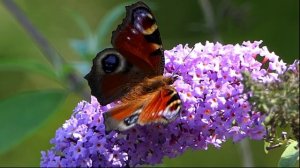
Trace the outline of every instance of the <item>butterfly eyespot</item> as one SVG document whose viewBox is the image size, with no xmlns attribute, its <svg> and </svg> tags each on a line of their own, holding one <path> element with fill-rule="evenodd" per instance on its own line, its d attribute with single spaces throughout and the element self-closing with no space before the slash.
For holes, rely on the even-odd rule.
<svg viewBox="0 0 300 168">
<path fill-rule="evenodd" d="M 125 119 L 124 120 L 124 124 L 127 126 L 129 126 L 136 123 L 138 121 L 139 115 L 140 114 L 136 114 L 132 115 L 129 117 Z"/>
<path fill-rule="evenodd" d="M 134 16 L 134 24 L 135 28 L 141 32 L 145 35 L 149 35 L 153 33 L 156 29 L 157 31 L 157 26 L 155 21 L 153 17 L 146 9 L 142 8 L 141 9 L 137 9 L 134 13 L 133 18 Z"/>
<path fill-rule="evenodd" d="M 105 73 L 111 73 L 116 71 L 120 64 L 120 60 L 118 56 L 113 54 L 109 54 L 107 55 L 101 60 L 102 68 Z"/>
</svg>

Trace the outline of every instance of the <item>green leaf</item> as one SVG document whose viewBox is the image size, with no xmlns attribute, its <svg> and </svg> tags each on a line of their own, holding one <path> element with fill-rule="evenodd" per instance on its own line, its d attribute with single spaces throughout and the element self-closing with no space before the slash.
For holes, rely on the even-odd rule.
<svg viewBox="0 0 300 168">
<path fill-rule="evenodd" d="M 85 60 L 90 60 L 90 56 L 94 58 L 94 54 L 98 52 L 100 48 L 104 48 L 107 47 L 103 45 L 103 41 L 108 36 L 106 35 L 111 34 L 113 23 L 126 12 L 125 11 L 124 5 L 125 6 L 132 3 L 131 2 L 127 2 L 125 3 L 119 4 L 111 10 L 105 15 L 98 25 L 95 35 L 92 32 L 88 24 L 85 19 L 81 16 L 75 13 L 71 13 L 73 17 L 83 32 L 84 34 L 84 39 L 82 40 L 74 39 L 70 40 L 70 45 L 78 54 L 79 52 L 80 57 Z"/>
<path fill-rule="evenodd" d="M 74 15 L 75 19 L 82 30 L 84 34 L 84 39 L 82 40 L 74 39 L 70 40 L 70 45 L 79 55 L 82 59 L 86 60 L 90 60 L 89 56 L 94 56 L 94 54 L 98 52 L 98 40 L 97 38 L 91 31 L 88 24 L 87 23 L 84 19 L 84 18 L 79 15 Z"/>
<path fill-rule="evenodd" d="M 81 57 L 84 59 L 91 53 L 90 48 L 91 41 L 90 39 L 94 36 L 87 22 L 84 18 L 84 17 L 75 12 L 71 11 L 69 11 L 70 14 L 84 34 L 84 38 L 86 38 L 82 40 L 74 39 L 70 40 L 70 45 L 79 55 Z M 97 45 L 97 41 L 96 44 L 93 41 L 94 45 Z M 94 53 L 93 54 L 94 56 Z"/>
<path fill-rule="evenodd" d="M 0 70 L 4 70 L 19 71 L 29 71 L 41 74 L 42 75 L 44 75 L 52 79 L 57 79 L 57 74 L 56 76 L 55 71 L 48 67 L 34 60 L 24 59 L 13 59 L 1 58 L 0 61 Z"/>
<path fill-rule="evenodd" d="M 76 61 L 78 62 L 74 61 L 70 63 L 69 66 L 73 67 L 69 69 L 73 69 L 71 70 L 75 69 L 79 72 L 81 76 L 84 76 L 90 71 L 91 67 L 90 62 L 86 62 L 80 61 L 82 62 Z"/>
<path fill-rule="evenodd" d="M 47 118 L 51 114 L 56 111 L 60 104 L 64 101 L 66 97 L 66 93 L 62 90 L 45 90 L 43 91 L 34 91 L 22 93 L 0 101 L 0 107 L 1 111 L 0 124 L 1 122 L 0 133 L 1 136 L 0 141 L 0 155 L 13 147 L 19 143 L 25 138 L 35 131 Z"/>
<path fill-rule="evenodd" d="M 74 40 L 70 40 L 70 45 L 79 55 L 80 56 L 84 58 L 85 56 L 89 54 L 88 48 L 86 40 L 82 40 L 72 39 Z"/>
<path fill-rule="evenodd" d="M 299 143 L 296 141 L 292 141 L 294 142 L 290 143 L 281 156 L 281 157 L 278 164 L 279 167 L 295 167 L 296 163 L 297 159 L 298 161 L 299 153 L 299 149 L 297 145 Z"/>
</svg>

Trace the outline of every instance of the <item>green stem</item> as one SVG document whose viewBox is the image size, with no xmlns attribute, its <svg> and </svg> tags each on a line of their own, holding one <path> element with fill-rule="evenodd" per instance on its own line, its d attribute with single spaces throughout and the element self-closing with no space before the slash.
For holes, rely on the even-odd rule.
<svg viewBox="0 0 300 168">
<path fill-rule="evenodd" d="M 25 30 L 33 40 L 36 44 L 43 54 L 50 62 L 53 65 L 56 72 L 62 72 L 63 64 L 67 63 L 65 61 L 56 51 L 50 44 L 44 36 L 34 27 L 30 21 L 26 16 L 24 13 L 13 0 L 3 0 L 3 4 L 7 9 L 15 18 Z M 84 90 L 83 83 L 83 79 L 82 77 L 78 77 L 75 73 L 70 73 L 66 75 L 66 80 L 68 81 L 69 85 L 69 89 L 73 91 L 78 92 L 85 98 L 86 98 L 90 97 L 87 91 Z"/>
</svg>

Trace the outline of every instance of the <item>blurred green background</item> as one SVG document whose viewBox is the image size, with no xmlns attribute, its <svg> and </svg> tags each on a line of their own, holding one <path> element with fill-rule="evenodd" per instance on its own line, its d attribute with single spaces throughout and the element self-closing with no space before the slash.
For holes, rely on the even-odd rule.
<svg viewBox="0 0 300 168">
<path fill-rule="evenodd" d="M 70 116 L 74 107 L 83 99 L 89 100 L 82 95 L 88 91 L 88 86 L 82 77 L 88 70 L 92 59 L 97 52 L 110 45 L 111 33 L 121 21 L 125 13 L 124 5 L 136 1 L 98 0 L 81 1 L 77 0 L 67 0 L 63 1 L 57 0 L 48 1 L 32 0 L 14 0 L 15 4 L 23 11 L 22 15 L 26 17 L 65 61 L 54 66 L 40 49 L 38 45 L 14 17 L 7 7 L 7 1 L 0 1 L 0 109 L 0 166 L 39 166 L 40 156 L 40 150 L 48 150 L 51 146 L 49 140 L 54 137 L 56 129 L 60 127 Z M 299 0 L 266 0 L 262 1 L 238 0 L 222 0 L 200 1 L 167 0 L 163 1 L 154 0 L 146 2 L 152 9 L 156 17 L 165 49 L 170 49 L 178 44 L 188 44 L 192 45 L 197 42 L 214 41 L 219 41 L 224 44 L 233 44 L 251 40 L 263 40 L 263 44 L 282 58 L 285 62 L 290 63 L 299 57 Z M 206 151 L 188 151 L 178 158 L 172 159 L 166 158 L 161 166 L 244 166 L 241 145 L 227 141 L 220 150 L 211 147 Z M 263 142 L 249 140 L 244 142 L 244 149 L 250 141 L 249 149 L 243 150 L 254 166 L 276 166 L 282 152 L 283 148 L 276 149 L 265 155 L 263 148 Z M 70 88 L 70 84 L 68 79 L 82 86 Z M 79 76 L 77 81 L 69 75 Z"/>
</svg>

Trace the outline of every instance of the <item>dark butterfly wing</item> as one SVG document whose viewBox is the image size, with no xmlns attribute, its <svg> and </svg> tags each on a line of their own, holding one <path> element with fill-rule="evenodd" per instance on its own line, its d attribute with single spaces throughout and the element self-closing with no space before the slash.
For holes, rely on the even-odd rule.
<svg viewBox="0 0 300 168">
<path fill-rule="evenodd" d="M 97 54 L 93 61 L 93 65 L 91 71 L 85 76 L 91 89 L 91 93 L 95 96 L 101 105 L 105 105 L 125 95 L 133 85 L 142 81 L 146 77 L 150 77 L 160 75 L 163 73 L 164 59 L 160 36 L 156 23 L 156 21 L 151 11 L 148 6 L 141 2 L 138 2 L 134 4 L 126 7 L 127 11 L 122 23 L 113 33 L 112 38 L 112 44 L 114 48 L 109 48 L 104 50 Z"/>
<path fill-rule="evenodd" d="M 97 54 L 97 55 L 93 60 L 93 65 L 90 72 L 84 77 L 88 82 L 91 89 L 91 94 L 95 96 L 101 105 L 105 105 L 121 97 L 127 93 L 130 89 L 131 83 L 135 83 L 140 81 L 140 78 L 143 78 L 144 76 L 137 67 L 132 65 L 118 52 L 112 48 L 108 48 Z"/>
<path fill-rule="evenodd" d="M 123 55 L 131 63 L 137 66 L 149 76 L 154 75 L 160 75 L 163 73 L 164 65 L 164 58 L 161 39 L 156 20 L 154 16 L 148 6 L 142 2 L 138 2 L 130 6 L 127 6 L 126 9 L 127 10 L 125 19 L 123 19 L 123 23 L 113 32 L 112 39 L 112 43 L 113 47 Z"/>
</svg>

